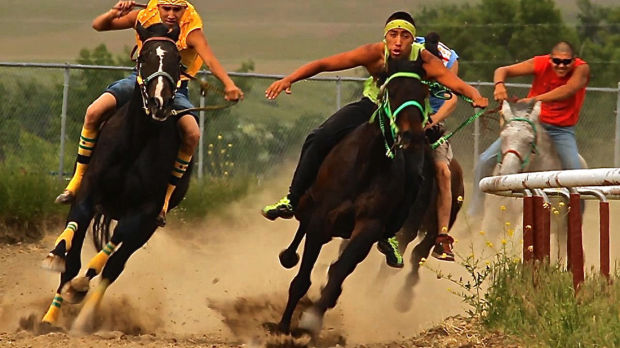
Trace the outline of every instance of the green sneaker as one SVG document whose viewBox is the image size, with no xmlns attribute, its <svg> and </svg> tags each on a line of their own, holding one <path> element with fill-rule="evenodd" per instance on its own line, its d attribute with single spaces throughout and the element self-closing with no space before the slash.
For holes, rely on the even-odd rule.
<svg viewBox="0 0 620 348">
<path fill-rule="evenodd" d="M 286 195 L 278 202 L 272 205 L 265 206 L 261 211 L 261 214 L 265 217 L 270 220 L 274 220 L 278 218 L 291 219 L 294 215 L 294 211 L 289 199 Z"/>
<path fill-rule="evenodd" d="M 377 247 L 379 251 L 386 255 L 386 263 L 390 266 L 396 268 L 401 268 L 404 266 L 403 259 L 402 255 L 400 254 L 398 241 L 395 236 L 391 238 L 387 238 L 381 239 L 377 242 Z"/>
</svg>

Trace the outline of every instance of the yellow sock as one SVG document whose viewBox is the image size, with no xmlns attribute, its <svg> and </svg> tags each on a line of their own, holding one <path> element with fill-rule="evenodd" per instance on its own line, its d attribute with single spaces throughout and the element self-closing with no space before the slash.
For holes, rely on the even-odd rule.
<svg viewBox="0 0 620 348">
<path fill-rule="evenodd" d="M 78 153 L 77 162 L 75 172 L 71 180 L 65 189 L 75 194 L 81 185 L 82 178 L 86 170 L 96 143 L 98 134 L 98 130 L 94 129 L 88 129 L 83 127 L 81 132 Z"/>
<path fill-rule="evenodd" d="M 169 201 L 175 189 L 178 182 L 184 175 L 191 160 L 192 156 L 191 154 L 186 154 L 183 150 L 179 150 L 174 165 L 167 188 L 164 203 L 162 208 L 162 212 L 166 213 L 168 210 Z"/>
<path fill-rule="evenodd" d="M 445 226 L 441 228 L 441 234 L 447 234 L 448 232 L 448 227 Z"/>
<path fill-rule="evenodd" d="M 72 221 L 67 224 L 67 226 L 60 236 L 56 239 L 55 246 L 59 244 L 60 242 L 64 240 L 66 244 L 66 251 L 69 251 L 71 249 L 72 241 L 74 234 L 78 227 L 78 223 Z"/>
</svg>

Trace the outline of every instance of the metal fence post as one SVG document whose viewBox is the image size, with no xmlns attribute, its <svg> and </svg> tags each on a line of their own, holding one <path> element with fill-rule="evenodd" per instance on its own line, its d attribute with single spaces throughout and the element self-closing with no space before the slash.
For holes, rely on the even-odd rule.
<svg viewBox="0 0 620 348">
<path fill-rule="evenodd" d="M 64 71 L 63 96 L 61 111 L 61 122 L 59 154 L 59 167 L 58 174 L 59 180 L 62 180 L 64 175 L 64 159 L 66 132 L 66 125 L 67 111 L 68 97 L 70 78 L 70 68 L 67 62 Z"/>
<path fill-rule="evenodd" d="M 338 111 L 341 107 L 341 78 L 338 76 L 336 80 L 337 91 L 336 98 L 337 109 Z"/>
<path fill-rule="evenodd" d="M 620 82 L 618 82 L 617 101 L 616 109 L 615 132 L 614 155 L 614 167 L 620 167 Z"/>
<path fill-rule="evenodd" d="M 198 173 L 197 175 L 198 179 L 202 179 L 203 175 L 204 151 L 203 144 L 204 146 L 204 141 L 205 111 L 201 110 L 199 113 L 199 122 L 200 134 L 198 152 Z M 200 99 L 200 108 L 204 108 L 205 104 L 205 96 L 201 94 Z"/>
<path fill-rule="evenodd" d="M 474 139 L 473 146 L 473 177 L 475 177 L 475 167 L 476 169 L 479 153 L 479 143 L 480 129 L 479 118 L 476 118 L 474 122 L 474 131 L 473 135 Z M 480 82 L 479 80 L 476 84 L 476 89 L 478 89 L 479 91 L 480 86 Z M 476 112 L 478 112 L 477 110 L 476 108 Z"/>
</svg>

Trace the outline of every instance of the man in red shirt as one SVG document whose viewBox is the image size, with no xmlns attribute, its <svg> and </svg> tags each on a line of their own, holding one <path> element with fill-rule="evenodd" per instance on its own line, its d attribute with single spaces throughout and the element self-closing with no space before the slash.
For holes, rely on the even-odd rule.
<svg viewBox="0 0 620 348">
<path fill-rule="evenodd" d="M 565 41 L 559 41 L 552 49 L 550 54 L 535 57 L 523 62 L 497 68 L 494 74 L 494 100 L 501 102 L 509 97 L 504 82 L 508 77 L 534 75 L 532 86 L 527 97 L 518 102 L 542 101 L 542 105 L 539 120 L 549 135 L 560 158 L 563 169 L 578 169 L 582 168 L 578 152 L 574 131 L 585 96 L 585 90 L 589 81 L 590 71 L 588 64 L 582 59 L 575 57 L 574 50 L 571 44 Z M 477 215 L 483 211 L 484 194 L 479 190 L 478 183 L 485 176 L 490 175 L 495 165 L 495 158 L 501 147 L 501 142 L 499 138 L 484 152 L 480 155 L 473 183 L 474 187 L 473 198 L 468 212 L 470 216 Z"/>
</svg>

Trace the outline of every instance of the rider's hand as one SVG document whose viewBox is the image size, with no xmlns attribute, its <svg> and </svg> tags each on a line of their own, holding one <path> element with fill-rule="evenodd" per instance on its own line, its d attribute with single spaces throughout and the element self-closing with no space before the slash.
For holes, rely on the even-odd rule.
<svg viewBox="0 0 620 348">
<path fill-rule="evenodd" d="M 273 82 L 267 89 L 265 93 L 265 97 L 268 99 L 274 99 L 283 91 L 288 94 L 291 94 L 291 83 L 287 78 L 283 78 L 283 79 Z"/>
<path fill-rule="evenodd" d="M 508 99 L 507 91 L 505 85 L 504 87 L 504 83 L 499 83 L 495 85 L 494 92 L 494 98 L 496 101 L 501 103 L 504 100 Z"/>
<path fill-rule="evenodd" d="M 224 96 L 225 100 L 230 101 L 238 101 L 243 99 L 244 95 L 241 89 L 240 88 L 233 84 L 234 85 L 225 88 L 224 92 Z"/>
<path fill-rule="evenodd" d="M 135 1 L 126 1 L 120 0 L 112 9 L 112 11 L 115 11 L 115 17 L 121 17 L 129 13 L 134 7 L 136 3 Z"/>
<path fill-rule="evenodd" d="M 486 108 L 488 105 L 488 99 L 484 97 L 480 96 L 478 96 L 472 99 L 472 105 L 473 107 L 482 108 Z"/>
</svg>

